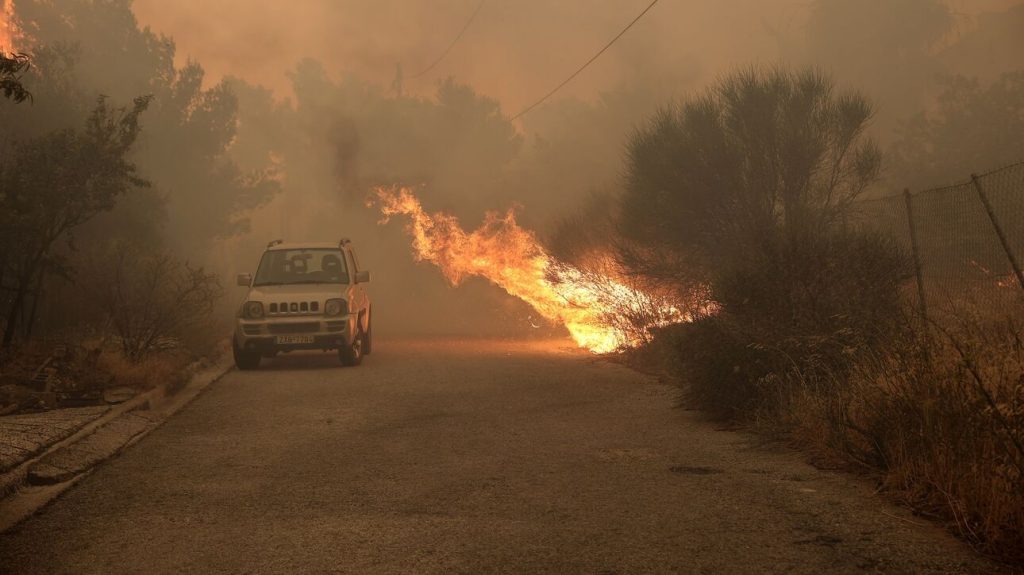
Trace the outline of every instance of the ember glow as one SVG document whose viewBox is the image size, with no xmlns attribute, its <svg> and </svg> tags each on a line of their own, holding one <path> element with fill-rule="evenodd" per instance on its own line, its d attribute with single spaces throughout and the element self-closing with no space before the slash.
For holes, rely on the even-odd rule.
<svg viewBox="0 0 1024 575">
<path fill-rule="evenodd" d="M 532 306 L 540 315 L 553 322 L 565 326 L 578 345 L 596 353 L 606 353 L 640 345 L 647 340 L 651 328 L 690 320 L 690 316 L 671 302 L 630 287 L 608 276 L 583 271 L 552 258 L 533 233 L 518 226 L 513 209 L 505 213 L 489 212 L 481 226 L 471 232 L 465 231 L 454 216 L 439 212 L 427 213 L 410 188 L 378 188 L 376 192 L 384 224 L 391 216 L 404 215 L 410 219 L 407 230 L 411 236 L 415 258 L 436 264 L 453 286 L 470 276 L 483 277 Z"/>
<path fill-rule="evenodd" d="M 16 52 L 15 38 L 17 35 L 17 28 L 15 23 L 14 0 L 0 0 L 0 52 L 11 53 Z"/>
</svg>

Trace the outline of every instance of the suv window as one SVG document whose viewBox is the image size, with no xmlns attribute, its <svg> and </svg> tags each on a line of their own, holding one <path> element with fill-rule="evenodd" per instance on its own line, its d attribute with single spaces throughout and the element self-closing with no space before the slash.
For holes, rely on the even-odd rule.
<svg viewBox="0 0 1024 575">
<path fill-rule="evenodd" d="M 338 249 L 298 249 L 294 250 L 273 250 L 265 252 L 261 260 L 253 285 L 258 286 L 296 284 L 314 284 L 318 283 L 341 284 L 349 283 L 348 269 L 343 253 Z"/>
</svg>

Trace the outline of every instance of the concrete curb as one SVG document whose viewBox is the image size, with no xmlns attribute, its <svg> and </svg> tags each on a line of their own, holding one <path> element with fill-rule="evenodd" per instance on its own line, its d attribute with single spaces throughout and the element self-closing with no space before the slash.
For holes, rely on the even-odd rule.
<svg viewBox="0 0 1024 575">
<path fill-rule="evenodd" d="M 78 442 L 47 454 L 29 468 L 27 476 L 28 485 L 50 485 L 64 482 L 90 469 L 97 464 L 116 455 L 132 438 L 147 431 L 160 422 L 156 414 L 149 411 L 137 410 L 125 413 L 104 425 Z"/>
<path fill-rule="evenodd" d="M 172 395 L 168 395 L 166 387 L 159 387 L 114 407 L 102 416 L 84 426 L 68 438 L 58 442 L 0 477 L 0 533 L 7 531 L 45 506 L 92 471 L 94 467 L 115 456 L 142 438 L 195 399 L 207 388 L 232 370 L 233 364 L 229 356 L 219 361 L 211 367 L 194 374 L 185 386 Z"/>
</svg>

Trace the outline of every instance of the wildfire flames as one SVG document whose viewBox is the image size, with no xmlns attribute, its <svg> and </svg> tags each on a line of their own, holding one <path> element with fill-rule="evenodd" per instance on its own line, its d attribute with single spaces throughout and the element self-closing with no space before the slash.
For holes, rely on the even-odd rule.
<svg viewBox="0 0 1024 575">
<path fill-rule="evenodd" d="M 14 0 L 0 0 L 0 52 L 11 53 L 16 53 L 15 38 L 18 34 L 18 30 L 15 22 L 14 5 Z"/>
<path fill-rule="evenodd" d="M 406 230 L 411 235 L 415 258 L 435 263 L 453 286 L 469 276 L 483 277 L 530 305 L 544 318 L 565 326 L 579 346 L 597 353 L 606 353 L 645 343 L 651 328 L 691 320 L 690 316 L 665 299 L 642 292 L 604 275 L 587 272 L 558 261 L 547 252 L 534 234 L 518 226 L 513 209 L 503 214 L 489 212 L 481 226 L 472 232 L 466 232 L 454 216 L 443 213 L 427 213 L 410 188 L 378 188 L 376 192 L 384 224 L 391 216 L 402 215 L 411 218 Z"/>
</svg>

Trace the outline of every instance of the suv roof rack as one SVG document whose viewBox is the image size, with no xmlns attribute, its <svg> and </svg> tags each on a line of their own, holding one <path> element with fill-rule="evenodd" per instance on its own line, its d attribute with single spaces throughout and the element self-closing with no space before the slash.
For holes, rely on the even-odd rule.
<svg viewBox="0 0 1024 575">
<path fill-rule="evenodd" d="M 273 241 L 272 241 L 267 244 L 267 249 L 269 249 L 277 245 L 283 244 L 284 243 L 282 239 L 278 239 Z"/>
</svg>

